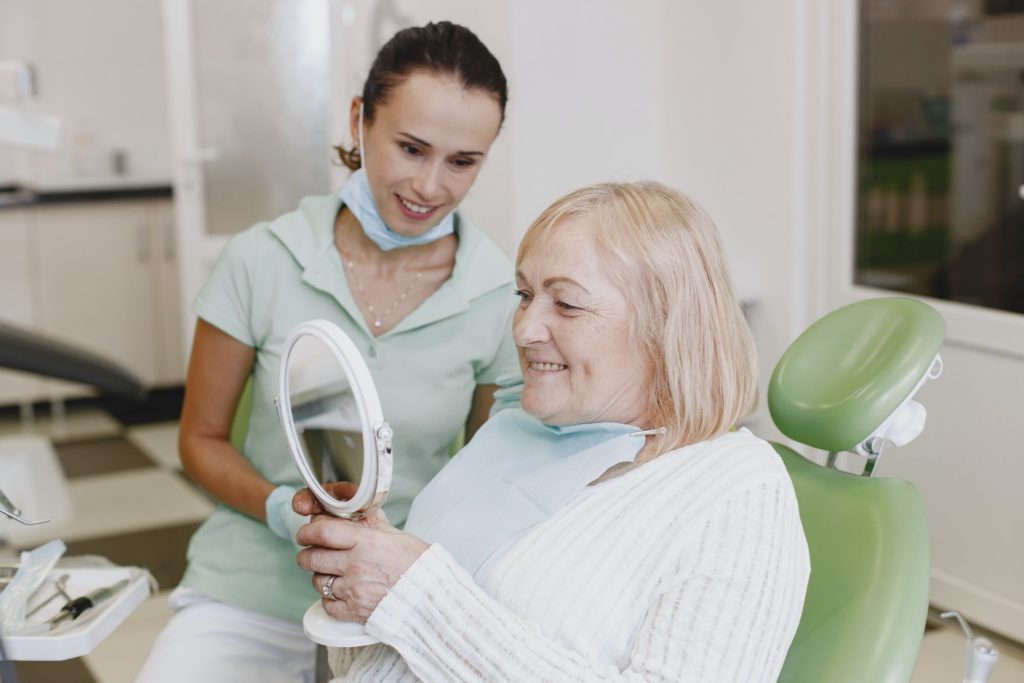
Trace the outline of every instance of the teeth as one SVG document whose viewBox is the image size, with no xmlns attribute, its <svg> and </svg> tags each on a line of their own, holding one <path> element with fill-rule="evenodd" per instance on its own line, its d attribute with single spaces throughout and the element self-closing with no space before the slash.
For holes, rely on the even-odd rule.
<svg viewBox="0 0 1024 683">
<path fill-rule="evenodd" d="M 567 369 L 566 365 L 542 362 L 531 362 L 530 367 L 535 370 L 549 372 L 557 371 Z"/>
<path fill-rule="evenodd" d="M 402 204 L 409 210 L 415 213 L 419 214 L 423 214 L 427 213 L 431 211 L 433 207 L 428 207 L 414 204 L 401 197 L 399 197 Z"/>
</svg>

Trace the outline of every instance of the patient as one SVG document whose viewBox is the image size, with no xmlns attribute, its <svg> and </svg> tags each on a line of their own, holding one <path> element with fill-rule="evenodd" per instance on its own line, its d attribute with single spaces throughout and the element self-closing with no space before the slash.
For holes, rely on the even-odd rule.
<svg viewBox="0 0 1024 683">
<path fill-rule="evenodd" d="M 776 681 L 799 621 L 809 572 L 808 554 L 791 481 L 771 446 L 745 429 L 729 430 L 755 407 L 757 379 L 752 341 L 731 286 L 716 228 L 700 207 L 662 184 L 646 183 L 596 185 L 572 193 L 547 208 L 524 236 L 517 259 L 518 308 L 513 331 L 524 376 L 521 409 L 496 414 L 415 500 L 405 532 L 392 527 L 378 510 L 359 523 L 326 516 L 307 490 L 292 502 L 297 513 L 316 515 L 299 533 L 299 564 L 311 572 L 327 613 L 341 620 L 362 622 L 382 644 L 330 653 L 334 672 L 342 681 Z"/>
</svg>

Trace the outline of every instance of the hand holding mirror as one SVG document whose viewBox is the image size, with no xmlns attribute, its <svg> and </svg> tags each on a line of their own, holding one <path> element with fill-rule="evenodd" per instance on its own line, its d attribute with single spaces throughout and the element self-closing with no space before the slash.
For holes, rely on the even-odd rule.
<svg viewBox="0 0 1024 683">
<path fill-rule="evenodd" d="M 357 347 L 339 327 L 325 320 L 313 320 L 296 326 L 287 337 L 282 357 L 278 398 L 275 402 L 280 422 L 294 460 L 306 485 L 327 512 L 341 518 L 358 519 L 372 506 L 382 504 L 388 493 L 392 471 L 392 430 L 385 421 L 372 377 Z M 319 600 L 306 611 L 303 622 L 305 634 L 315 642 L 329 646 L 352 647 L 379 642 L 366 633 L 363 624 L 339 621 L 326 614 Z M 341 491 L 352 493 L 350 497 L 335 496 Z"/>
</svg>

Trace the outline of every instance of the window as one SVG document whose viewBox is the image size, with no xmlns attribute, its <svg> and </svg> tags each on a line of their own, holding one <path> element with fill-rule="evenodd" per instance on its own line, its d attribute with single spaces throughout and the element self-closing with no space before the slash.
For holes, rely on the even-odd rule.
<svg viewBox="0 0 1024 683">
<path fill-rule="evenodd" d="M 957 1 L 953 0 L 867 0 L 863 5 L 857 189 L 858 207 L 854 271 L 857 284 L 1016 312 L 1024 312 L 1024 0 Z"/>
</svg>

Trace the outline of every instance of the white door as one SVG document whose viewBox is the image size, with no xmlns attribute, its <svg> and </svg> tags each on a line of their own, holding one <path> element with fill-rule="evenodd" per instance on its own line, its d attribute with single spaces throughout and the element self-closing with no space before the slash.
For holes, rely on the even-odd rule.
<svg viewBox="0 0 1024 683">
<path fill-rule="evenodd" d="M 326 0 L 163 0 L 163 7 L 174 174 L 175 217 L 184 354 L 188 353 L 194 328 L 190 305 L 229 236 L 257 223 L 294 209 L 302 196 L 327 192 L 331 184 L 332 130 L 329 122 L 331 77 L 330 9 Z"/>
</svg>

